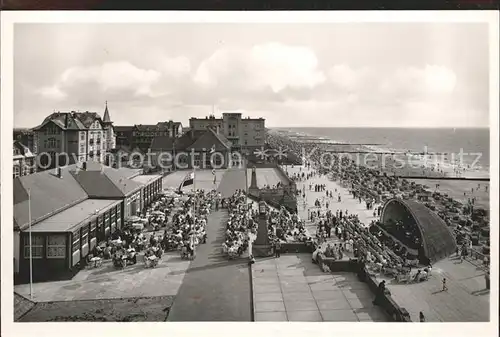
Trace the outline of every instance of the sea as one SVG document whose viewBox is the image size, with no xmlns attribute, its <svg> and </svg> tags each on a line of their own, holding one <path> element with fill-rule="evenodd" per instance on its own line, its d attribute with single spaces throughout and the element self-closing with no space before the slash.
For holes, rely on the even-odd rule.
<svg viewBox="0 0 500 337">
<path fill-rule="evenodd" d="M 333 142 L 355 144 L 376 144 L 368 146 L 373 150 L 380 151 L 408 151 L 421 153 L 426 152 L 452 153 L 457 156 L 462 150 L 464 163 L 473 163 L 478 158 L 474 166 L 484 173 L 489 172 L 490 158 L 490 133 L 489 128 L 342 128 L 300 127 L 298 128 L 276 128 L 276 129 L 304 135 L 308 135 Z"/>
</svg>

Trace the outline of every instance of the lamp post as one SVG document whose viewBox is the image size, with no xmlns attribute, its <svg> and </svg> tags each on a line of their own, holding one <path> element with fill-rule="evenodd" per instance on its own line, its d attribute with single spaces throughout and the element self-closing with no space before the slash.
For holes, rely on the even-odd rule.
<svg viewBox="0 0 500 337">
<path fill-rule="evenodd" d="M 31 207 L 31 191 L 32 190 L 28 189 L 28 206 L 29 226 L 29 259 L 30 279 L 30 299 L 33 300 L 33 265 L 32 244 L 32 228 Z"/>
</svg>

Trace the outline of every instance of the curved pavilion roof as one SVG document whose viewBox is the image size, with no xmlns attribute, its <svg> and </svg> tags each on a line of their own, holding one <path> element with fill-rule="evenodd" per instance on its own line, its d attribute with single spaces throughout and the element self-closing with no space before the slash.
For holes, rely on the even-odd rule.
<svg viewBox="0 0 500 337">
<path fill-rule="evenodd" d="M 394 216 L 394 212 L 402 208 L 409 212 L 417 225 L 422 238 L 424 253 L 427 258 L 434 262 L 450 255 L 455 252 L 456 246 L 455 238 L 445 222 L 436 213 L 429 209 L 422 203 L 411 200 L 403 200 L 398 198 L 394 198 L 387 201 L 382 209 L 381 221 L 384 225 L 388 219 Z"/>
</svg>

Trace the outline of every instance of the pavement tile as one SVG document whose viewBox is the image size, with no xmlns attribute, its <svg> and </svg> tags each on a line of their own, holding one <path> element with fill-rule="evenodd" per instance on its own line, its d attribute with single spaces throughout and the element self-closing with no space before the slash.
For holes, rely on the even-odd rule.
<svg viewBox="0 0 500 337">
<path fill-rule="evenodd" d="M 368 289 L 368 287 L 365 283 L 358 281 L 343 281 L 341 282 L 337 282 L 336 284 L 339 289 L 346 290 L 351 290 L 349 289 L 358 290 L 364 290 Z"/>
<path fill-rule="evenodd" d="M 309 291 L 310 292 L 287 292 L 283 293 L 283 297 L 285 301 L 292 300 L 314 300 L 313 294 Z"/>
<path fill-rule="evenodd" d="M 283 321 L 288 321 L 286 312 L 282 311 L 283 312 L 256 312 L 255 315 L 255 321 L 276 321 L 274 322 Z"/>
<path fill-rule="evenodd" d="M 320 275 L 310 276 L 305 276 L 306 279 L 309 284 L 312 284 L 326 281 L 327 280 L 334 280 L 334 279 L 333 275 L 329 274 L 324 274 Z"/>
<path fill-rule="evenodd" d="M 329 281 L 325 282 L 309 284 L 311 291 L 328 291 L 339 290 L 336 286 L 335 284 L 330 281 L 328 282 Z"/>
<path fill-rule="evenodd" d="M 311 311 L 318 310 L 318 307 L 315 300 L 285 300 L 285 307 L 287 312 L 296 311 Z"/>
<path fill-rule="evenodd" d="M 357 316 L 352 310 L 348 309 L 349 310 L 322 310 L 321 313 L 322 317 L 324 321 L 337 322 L 353 322 L 358 321 L 358 317 Z"/>
<path fill-rule="evenodd" d="M 256 294 L 263 293 L 276 293 L 281 292 L 281 287 L 278 285 L 271 285 L 263 284 L 265 285 L 254 284 L 254 291 Z"/>
<path fill-rule="evenodd" d="M 307 284 L 307 280 L 305 277 L 301 276 L 293 276 L 291 277 L 289 276 L 279 277 L 279 282 L 282 284 Z"/>
<path fill-rule="evenodd" d="M 309 285 L 305 284 L 307 283 L 300 284 L 302 283 L 283 284 L 282 282 L 281 287 L 283 293 L 287 293 L 293 292 L 291 293 L 304 292 L 309 292 L 311 291 Z"/>
<path fill-rule="evenodd" d="M 343 295 L 342 291 L 337 290 L 335 291 L 314 291 L 312 292 L 315 299 L 318 300 L 324 300 L 337 299 L 341 299 L 345 298 L 344 293 Z"/>
<path fill-rule="evenodd" d="M 256 302 L 255 305 L 255 312 L 274 312 L 285 311 L 285 307 L 283 302 L 280 302 L 272 301 L 270 302 Z"/>
<path fill-rule="evenodd" d="M 386 315 L 380 308 L 376 307 L 371 307 L 373 308 L 358 309 L 354 310 L 355 313 L 358 318 L 359 321 L 368 321 L 379 322 L 383 322 L 388 320 L 388 318 Z"/>
<path fill-rule="evenodd" d="M 297 311 L 287 312 L 288 320 L 289 321 L 303 322 L 307 321 L 312 322 L 319 322 L 323 321 L 322 317 L 320 314 L 319 310 L 314 310 L 316 311 Z"/>
<path fill-rule="evenodd" d="M 279 301 L 283 301 L 283 294 L 280 292 L 276 293 L 259 293 L 254 295 L 254 298 L 255 302 L 264 302 Z"/>
<path fill-rule="evenodd" d="M 254 269 L 252 272 L 253 278 L 276 278 L 278 274 L 277 274 L 275 270 L 268 270 L 258 269 Z"/>
<path fill-rule="evenodd" d="M 351 307 L 347 299 L 343 298 L 344 299 L 323 300 L 317 300 L 317 305 L 320 310 L 330 310 L 347 309 L 351 309 Z"/>
<path fill-rule="evenodd" d="M 303 276 L 304 274 L 303 270 L 298 270 L 300 269 L 295 270 L 291 269 L 286 269 L 282 270 L 278 269 L 278 275 L 281 279 L 281 277 L 294 276 Z"/>
<path fill-rule="evenodd" d="M 358 309 L 369 308 L 374 307 L 374 306 L 372 302 L 373 300 L 373 296 L 372 298 L 348 298 L 347 300 L 352 308 L 354 309 Z"/>
<path fill-rule="evenodd" d="M 368 298 L 373 299 L 371 298 L 375 296 L 373 294 L 370 290 L 366 289 L 362 289 L 354 290 L 356 289 L 352 289 L 350 290 L 342 290 L 343 294 L 349 299 L 352 298 Z"/>
<path fill-rule="evenodd" d="M 276 277 L 268 277 L 270 278 L 265 277 L 263 278 L 254 278 L 253 281 L 254 284 L 258 284 L 261 285 L 266 284 L 279 285 L 280 283 L 279 279 Z"/>
</svg>

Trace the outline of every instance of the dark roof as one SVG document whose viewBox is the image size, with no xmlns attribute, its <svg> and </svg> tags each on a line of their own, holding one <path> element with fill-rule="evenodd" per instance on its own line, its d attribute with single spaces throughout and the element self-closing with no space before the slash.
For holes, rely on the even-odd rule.
<svg viewBox="0 0 500 337">
<path fill-rule="evenodd" d="M 394 207 L 405 207 L 413 217 L 419 228 L 423 241 L 424 252 L 427 258 L 434 262 L 450 255 L 456 250 L 456 242 L 452 232 L 444 221 L 434 212 L 421 203 L 413 200 L 405 200 L 394 198 L 389 200 L 385 203 L 382 215 L 383 223 L 390 216 Z"/>
<path fill-rule="evenodd" d="M 14 140 L 13 143 L 13 147 L 18 149 L 23 156 L 30 156 L 34 157 L 34 155 L 28 147 L 20 142 L 21 141 Z"/>
<path fill-rule="evenodd" d="M 85 112 L 59 112 L 53 113 L 44 119 L 43 123 L 32 130 L 38 130 L 46 126 L 47 124 L 52 123 L 64 130 L 85 130 L 89 128 L 97 119 L 102 123 L 102 121 L 98 113 L 94 112 Z"/>
<path fill-rule="evenodd" d="M 204 134 L 206 130 L 191 130 L 191 131 L 184 133 L 180 136 L 176 138 L 175 143 L 175 149 L 179 151 L 181 150 L 185 150 L 191 145 L 200 137 Z"/>
<path fill-rule="evenodd" d="M 14 202 L 14 228 L 22 230 L 28 227 L 29 223 L 28 198 L 28 190 L 31 190 L 31 209 L 32 221 L 36 222 L 48 217 L 84 200 L 88 198 L 84 190 L 74 178 L 67 172 L 63 172 L 61 179 L 52 170 L 40 172 L 25 176 L 15 178 L 13 182 Z"/>
<path fill-rule="evenodd" d="M 134 130 L 134 126 L 115 126 L 114 128 L 116 132 L 132 132 Z"/>
<path fill-rule="evenodd" d="M 141 174 L 142 170 L 125 168 L 116 169 L 88 160 L 86 170 L 82 170 L 84 164 L 75 164 L 61 168 L 62 176 L 58 177 L 54 170 L 44 171 L 21 177 L 15 178 L 13 182 L 14 198 L 14 229 L 23 230 L 29 226 L 28 198 L 28 188 L 31 192 L 31 206 L 32 222 L 36 223 L 77 204 L 89 198 L 122 198 L 129 195 L 139 189 L 143 185 L 131 179 Z"/>
<path fill-rule="evenodd" d="M 106 103 L 103 119 L 102 121 L 105 123 L 112 123 L 110 118 L 108 109 L 107 102 Z"/>
<path fill-rule="evenodd" d="M 175 147 L 173 145 L 176 139 L 172 137 L 168 136 L 157 136 L 153 138 L 153 139 L 150 146 L 151 151 L 164 150 L 171 150 Z"/>
<path fill-rule="evenodd" d="M 99 163 L 91 161 L 86 161 L 87 166 L 85 170 L 82 169 L 82 164 L 77 164 L 71 165 L 66 168 L 73 176 L 91 198 L 113 198 L 124 197 L 137 190 L 141 185 L 129 179 L 140 174 L 141 170 L 136 170 L 124 168 L 117 169 L 109 167 Z"/>
<path fill-rule="evenodd" d="M 228 140 L 220 134 L 218 134 L 209 127 L 194 143 L 188 146 L 187 150 L 193 149 L 198 151 L 203 149 L 208 150 L 215 146 L 215 151 L 224 151 L 230 149 L 230 145 Z"/>
</svg>

